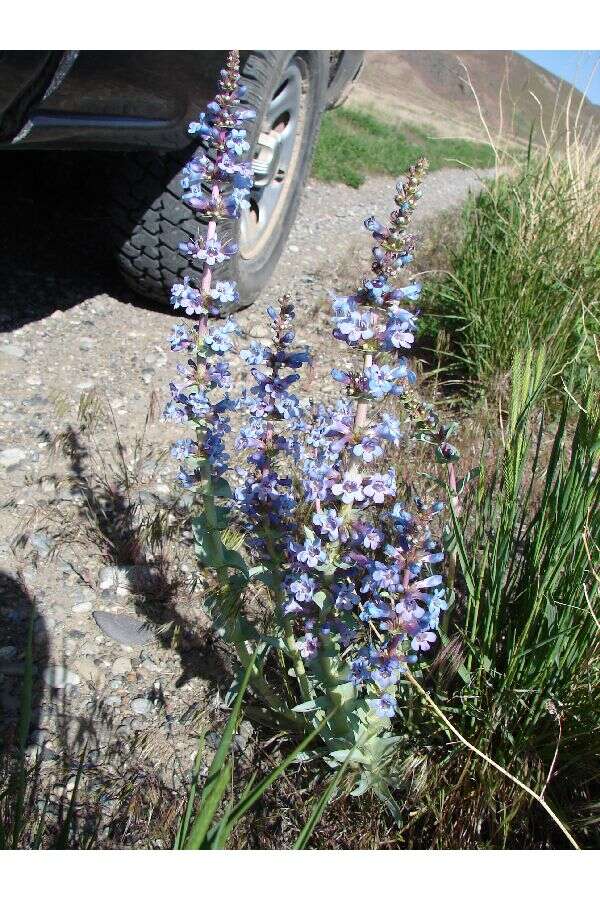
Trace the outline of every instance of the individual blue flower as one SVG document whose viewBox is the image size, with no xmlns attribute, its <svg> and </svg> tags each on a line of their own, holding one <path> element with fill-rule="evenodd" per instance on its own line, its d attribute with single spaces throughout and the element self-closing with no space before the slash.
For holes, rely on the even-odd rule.
<svg viewBox="0 0 600 900">
<path fill-rule="evenodd" d="M 383 541 L 383 532 L 374 525 L 366 523 L 353 523 L 353 532 L 356 539 L 364 548 L 371 550 L 375 550 L 379 548 Z"/>
<path fill-rule="evenodd" d="M 173 285 L 171 291 L 171 303 L 175 309 L 182 308 L 187 315 L 205 315 L 208 311 L 206 307 L 202 292 L 190 285 L 190 278 L 186 276 L 183 283 L 178 283 Z"/>
<path fill-rule="evenodd" d="M 362 476 L 351 472 L 343 476 L 341 481 L 331 486 L 331 491 L 334 496 L 339 497 L 342 503 L 349 504 L 363 500 L 364 496 L 362 485 Z"/>
<path fill-rule="evenodd" d="M 363 376 L 366 381 L 368 391 L 374 400 L 381 400 L 389 394 L 398 395 L 403 393 L 403 388 L 397 383 L 406 377 L 406 371 L 404 366 L 391 367 L 387 365 L 382 366 L 376 365 L 372 365 L 364 369 Z"/>
<path fill-rule="evenodd" d="M 361 292 L 365 299 L 378 305 L 382 305 L 384 296 L 389 293 L 391 289 L 386 279 L 382 277 L 378 277 L 364 282 Z"/>
<path fill-rule="evenodd" d="M 419 621 L 425 617 L 425 610 L 418 605 L 416 598 L 412 597 L 405 597 L 395 605 L 396 618 L 396 626 L 409 634 L 423 629 L 424 622 Z"/>
<path fill-rule="evenodd" d="M 344 318 L 350 316 L 356 309 L 356 304 L 353 297 L 343 296 L 337 296 L 330 293 L 330 298 L 332 301 L 332 311 L 335 318 Z"/>
<path fill-rule="evenodd" d="M 399 574 L 397 568 L 393 566 L 388 566 L 377 559 L 371 563 L 370 568 L 361 585 L 361 593 L 375 592 L 376 594 L 382 591 L 390 593 L 396 592 L 400 586 L 399 579 Z"/>
<path fill-rule="evenodd" d="M 428 607 L 430 614 L 435 611 L 439 613 L 448 609 L 448 604 L 445 599 L 445 589 L 436 589 L 432 594 L 428 602 Z"/>
<path fill-rule="evenodd" d="M 308 632 L 300 638 L 296 640 L 296 646 L 299 651 L 302 658 L 309 660 L 314 658 L 317 654 L 319 646 L 318 637 L 309 632 Z"/>
<path fill-rule="evenodd" d="M 340 540 L 340 531 L 343 525 L 343 519 L 338 515 L 334 509 L 324 509 L 313 515 L 313 522 L 317 527 L 322 535 L 327 537 L 332 541 L 336 541 Z"/>
<path fill-rule="evenodd" d="M 182 424 L 188 421 L 188 415 L 185 408 L 172 401 L 169 401 L 166 406 L 162 416 L 163 420 L 178 424 Z"/>
<path fill-rule="evenodd" d="M 226 362 L 217 362 L 219 363 L 209 364 L 206 367 L 206 374 L 210 382 L 211 386 L 225 388 L 229 386 L 231 375 L 229 367 Z"/>
<path fill-rule="evenodd" d="M 251 341 L 249 348 L 245 348 L 240 351 L 240 356 L 245 363 L 249 365 L 262 365 L 267 363 L 270 359 L 272 355 L 272 350 L 268 347 L 256 341 Z"/>
<path fill-rule="evenodd" d="M 183 325 L 181 324 L 173 326 L 170 341 L 171 350 L 175 352 L 191 349 L 192 344 L 192 340 L 187 328 Z"/>
<path fill-rule="evenodd" d="M 180 471 L 176 477 L 176 479 L 183 487 L 187 489 L 191 489 L 197 485 L 198 481 L 198 476 L 194 473 L 189 472 L 184 469 L 180 469 Z"/>
<path fill-rule="evenodd" d="M 408 285 L 400 289 L 402 297 L 408 300 L 414 301 L 418 299 L 422 289 L 421 283 L 416 282 Z"/>
<path fill-rule="evenodd" d="M 209 346 L 212 351 L 218 354 L 222 354 L 227 352 L 232 349 L 233 344 L 229 336 L 238 329 L 232 320 L 228 320 L 222 326 L 211 329 L 204 337 L 205 344 Z"/>
<path fill-rule="evenodd" d="M 376 426 L 375 431 L 378 438 L 385 440 L 397 446 L 402 436 L 401 426 L 398 420 L 388 413 L 383 413 L 381 420 Z"/>
<path fill-rule="evenodd" d="M 350 662 L 350 679 L 356 686 L 360 686 L 371 679 L 371 672 L 369 663 L 366 655 L 360 655 Z"/>
<path fill-rule="evenodd" d="M 392 718 L 397 712 L 397 705 L 395 697 L 389 693 L 385 693 L 375 699 L 367 699 L 367 704 L 379 718 Z"/>
<path fill-rule="evenodd" d="M 210 402 L 205 394 L 201 392 L 194 392 L 189 395 L 188 403 L 192 417 L 200 419 L 210 412 L 211 408 Z"/>
<path fill-rule="evenodd" d="M 360 599 L 353 585 L 347 584 L 333 586 L 332 594 L 335 608 L 342 611 L 350 611 L 359 604 Z"/>
<path fill-rule="evenodd" d="M 284 615 L 292 615 L 305 613 L 307 605 L 311 603 L 316 589 L 316 583 L 314 579 L 310 577 L 305 573 L 292 578 L 287 579 L 284 584 L 284 589 L 286 596 L 283 607 Z"/>
<path fill-rule="evenodd" d="M 377 240 L 384 240 L 390 236 L 390 232 L 388 228 L 384 227 L 375 216 L 371 215 L 364 222 L 365 228 L 370 231 Z"/>
<path fill-rule="evenodd" d="M 236 303 L 239 299 L 239 294 L 235 283 L 226 281 L 217 281 L 210 291 L 210 296 L 219 303 L 223 305 L 231 303 Z"/>
<path fill-rule="evenodd" d="M 177 440 L 172 446 L 171 451 L 171 455 L 174 459 L 183 460 L 195 454 L 198 448 L 197 443 L 188 438 Z"/>
<path fill-rule="evenodd" d="M 408 323 L 395 318 L 391 318 L 388 323 L 383 336 L 383 345 L 387 350 L 405 349 L 409 349 L 414 342 L 415 338 L 414 333 L 412 332 Z"/>
<path fill-rule="evenodd" d="M 232 128 L 229 138 L 226 142 L 226 146 L 233 151 L 236 155 L 241 156 L 250 149 L 250 145 L 246 138 L 246 131 L 242 129 L 238 130 Z"/>
<path fill-rule="evenodd" d="M 371 499 L 373 503 L 380 504 L 384 503 L 387 497 L 391 497 L 395 495 L 396 491 L 395 478 L 395 471 L 392 469 L 385 474 L 374 474 L 370 476 L 368 482 L 364 485 L 363 490 L 365 497 Z"/>
<path fill-rule="evenodd" d="M 373 338 L 375 331 L 375 324 L 372 315 L 367 312 L 354 311 L 350 313 L 347 317 L 336 320 L 336 327 L 334 334 L 350 344 L 357 344 Z"/>
<path fill-rule="evenodd" d="M 224 205 L 227 212 L 232 218 L 239 218 L 242 211 L 250 208 L 249 193 L 247 187 L 234 187 L 230 194 L 224 199 Z"/>
<path fill-rule="evenodd" d="M 403 533 L 411 526 L 414 520 L 412 514 L 407 510 L 402 502 L 397 502 L 393 507 L 391 511 L 391 515 L 395 528 L 398 532 Z"/>
<path fill-rule="evenodd" d="M 360 613 L 359 618 L 363 621 L 368 622 L 374 620 L 390 620 L 393 614 L 393 611 L 390 605 L 382 601 L 367 601 L 364 605 Z"/>
<path fill-rule="evenodd" d="M 353 447 L 353 453 L 367 464 L 371 462 L 383 454 L 383 449 L 374 435 L 365 435 L 360 442 Z"/>
<path fill-rule="evenodd" d="M 436 640 L 436 636 L 433 632 L 424 630 L 417 633 L 413 638 L 411 642 L 411 647 L 415 650 L 427 651 Z"/>
<path fill-rule="evenodd" d="M 207 240 L 205 246 L 200 246 L 195 254 L 198 259 L 205 261 L 208 266 L 214 266 L 223 262 L 229 257 L 235 254 L 237 250 L 237 246 L 233 244 L 224 244 L 219 240 L 215 238 Z"/>
<path fill-rule="evenodd" d="M 400 661 L 394 657 L 377 657 L 371 664 L 371 675 L 374 682 L 380 690 L 384 690 L 397 683 L 400 678 L 402 671 L 402 667 Z"/>
<path fill-rule="evenodd" d="M 321 540 L 317 538 L 307 538 L 302 545 L 293 545 L 293 551 L 299 563 L 303 564 L 311 568 L 315 568 L 323 564 L 327 557 L 325 551 L 323 550 Z"/>
</svg>

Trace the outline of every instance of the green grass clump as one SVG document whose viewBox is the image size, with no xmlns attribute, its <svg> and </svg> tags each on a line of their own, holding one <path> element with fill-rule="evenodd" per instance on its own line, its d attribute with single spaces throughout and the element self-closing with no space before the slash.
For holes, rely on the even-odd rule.
<svg viewBox="0 0 600 900">
<path fill-rule="evenodd" d="M 444 624 L 443 648 L 433 662 L 427 687 L 461 735 L 545 799 L 583 847 L 597 846 L 600 733 L 596 708 L 600 685 L 599 577 L 597 565 L 600 540 L 600 476 L 598 470 L 600 418 L 590 394 L 577 403 L 566 398 L 551 441 L 543 413 L 544 355 L 517 354 L 512 371 L 510 403 L 503 426 L 503 450 L 490 466 L 482 458 L 478 482 L 454 520 L 453 540 L 458 566 L 453 602 Z M 435 722 L 419 708 L 409 717 L 414 753 L 403 758 L 404 771 L 413 787 L 412 816 L 420 816 L 412 840 L 436 848 L 563 846 L 564 839 L 548 817 L 519 787 L 466 751 L 460 743 L 435 736 Z"/>
<path fill-rule="evenodd" d="M 450 274 L 426 286 L 424 306 L 451 338 L 451 357 L 468 379 L 491 396 L 509 372 L 516 350 L 530 345 L 547 349 L 546 361 L 557 376 L 548 384 L 549 390 L 561 389 L 562 381 L 570 379 L 573 370 L 580 378 L 595 357 L 595 343 L 600 327 L 600 184 L 597 152 L 579 148 L 577 153 L 555 158 L 553 152 L 532 158 L 511 177 L 500 176 L 466 204 L 461 228 L 462 240 L 450 256 Z"/>
<path fill-rule="evenodd" d="M 318 179 L 329 182 L 340 182 L 352 187 L 360 187 L 368 174 L 385 174 L 394 177 L 404 170 L 420 156 L 426 156 L 432 169 L 460 165 L 486 167 L 494 164 L 494 152 L 488 145 L 468 140 L 433 138 L 414 125 L 403 129 L 395 125 L 385 123 L 372 114 L 358 109 L 344 107 L 326 113 L 323 117 L 313 165 L 313 175 Z"/>
</svg>

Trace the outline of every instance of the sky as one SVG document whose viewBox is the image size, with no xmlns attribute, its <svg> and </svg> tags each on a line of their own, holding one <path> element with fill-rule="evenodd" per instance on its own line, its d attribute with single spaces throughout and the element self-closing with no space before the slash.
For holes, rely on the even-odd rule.
<svg viewBox="0 0 600 900">
<path fill-rule="evenodd" d="M 517 51 L 539 65 L 572 84 L 582 91 L 588 86 L 588 82 L 596 64 L 596 68 L 586 94 L 591 101 L 600 105 L 600 50 L 523 50 Z"/>
</svg>

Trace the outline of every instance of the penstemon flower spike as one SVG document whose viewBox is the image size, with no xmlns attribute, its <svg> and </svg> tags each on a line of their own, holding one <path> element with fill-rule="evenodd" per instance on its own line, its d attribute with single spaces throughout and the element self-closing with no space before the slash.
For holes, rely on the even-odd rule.
<svg viewBox="0 0 600 900">
<path fill-rule="evenodd" d="M 222 534 L 228 524 L 231 490 L 224 476 L 228 468 L 229 457 L 225 450 L 225 436 L 230 431 L 229 414 L 235 405 L 229 394 L 231 375 L 225 357 L 232 349 L 237 326 L 230 317 L 216 325 L 210 325 L 209 316 L 223 314 L 240 299 L 234 282 L 213 280 L 214 267 L 236 253 L 238 248 L 233 242 L 221 243 L 217 230 L 218 221 L 237 217 L 248 204 L 247 196 L 253 182 L 251 165 L 241 157 L 249 148 L 244 124 L 254 117 L 254 112 L 239 106 L 245 90 L 239 79 L 239 54 L 236 50 L 229 52 L 226 68 L 222 70 L 218 94 L 188 130 L 200 137 L 202 144 L 184 169 L 183 197 L 207 224 L 206 236 L 180 244 L 180 253 L 204 263 L 199 285 L 187 277 L 172 289 L 172 305 L 194 319 L 191 328 L 181 324 L 174 327 L 171 338 L 171 350 L 188 354 L 187 363 L 176 368 L 184 384 L 171 383 L 171 399 L 164 412 L 164 419 L 179 424 L 190 423 L 195 430 L 195 440 L 188 438 L 177 441 L 172 448 L 172 456 L 183 463 L 178 478 L 179 484 L 199 495 L 203 512 L 193 520 L 197 556 L 201 564 L 214 570 L 220 587 L 216 599 L 224 608 L 217 617 L 223 626 L 223 632 L 235 645 L 242 664 L 247 667 L 251 658 L 246 638 L 256 634 L 235 607 L 249 577 L 244 557 L 223 543 Z M 252 687 L 270 707 L 274 715 L 292 727 L 300 727 L 299 717 L 290 713 L 281 699 L 267 684 L 256 668 Z"/>
</svg>

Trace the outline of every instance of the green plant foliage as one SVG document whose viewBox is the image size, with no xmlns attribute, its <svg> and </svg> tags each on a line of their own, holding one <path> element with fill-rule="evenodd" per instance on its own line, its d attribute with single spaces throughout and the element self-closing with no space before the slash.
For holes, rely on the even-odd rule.
<svg viewBox="0 0 600 900">
<path fill-rule="evenodd" d="M 468 140 L 435 138 L 413 125 L 402 128 L 382 121 L 372 113 L 354 108 L 343 107 L 326 113 L 323 118 L 313 165 L 313 175 L 320 180 L 331 182 L 340 182 L 352 187 L 360 187 L 368 174 L 385 174 L 394 177 L 419 156 L 427 156 L 432 170 L 448 166 L 461 165 L 479 167 L 491 166 L 494 162 L 494 153 L 488 145 Z"/>
<path fill-rule="evenodd" d="M 590 163 L 576 167 L 567 160 L 556 161 L 531 157 L 516 177 L 500 176 L 466 204 L 461 225 L 462 240 L 450 254 L 449 276 L 425 285 L 424 305 L 431 330 L 432 320 L 452 338 L 447 357 L 474 383 L 493 395 L 499 381 L 509 373 L 516 349 L 545 346 L 547 366 L 551 366 L 555 377 L 547 382 L 547 390 L 556 393 L 574 374 L 579 385 L 595 356 L 595 343 L 600 330 L 600 231 L 597 226 L 600 209 L 597 165 Z"/>
<path fill-rule="evenodd" d="M 546 798 L 584 845 L 593 843 L 593 805 L 600 764 L 600 734 L 596 703 L 600 693 L 599 634 L 597 619 L 600 590 L 586 545 L 597 547 L 600 540 L 600 478 L 598 474 L 599 415 L 590 395 L 578 407 L 566 398 L 555 431 L 547 464 L 541 463 L 541 446 L 547 429 L 539 403 L 545 389 L 545 356 L 517 355 L 512 370 L 511 398 L 505 429 L 505 449 L 495 471 L 486 471 L 484 465 L 460 515 L 454 515 L 453 529 L 459 568 L 454 604 L 445 622 L 445 656 L 430 677 L 438 702 L 461 733 L 539 793 L 546 790 Z M 513 845 L 527 835 L 529 798 L 502 781 L 502 776 L 465 755 L 458 746 L 448 746 L 432 755 L 421 785 L 428 802 L 438 806 L 438 823 L 445 823 L 461 809 L 461 821 L 433 839 L 440 846 L 494 846 Z M 420 719 L 421 711 L 413 710 L 414 756 L 431 740 L 430 722 Z M 524 845 L 531 847 L 535 828 L 531 826 Z"/>
</svg>

